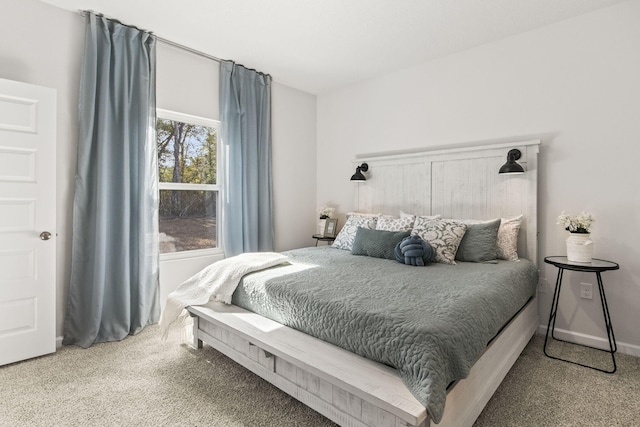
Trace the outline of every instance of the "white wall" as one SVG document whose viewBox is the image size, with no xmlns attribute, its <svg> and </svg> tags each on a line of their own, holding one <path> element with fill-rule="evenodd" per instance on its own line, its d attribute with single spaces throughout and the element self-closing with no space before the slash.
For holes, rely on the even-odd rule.
<svg viewBox="0 0 640 427">
<path fill-rule="evenodd" d="M 74 179 L 76 164 L 77 130 L 77 112 L 80 66 L 80 56 L 84 35 L 83 20 L 79 15 L 67 12 L 34 0 L 3 0 L 0 21 L 0 77 L 57 89 L 57 198 L 57 238 L 57 274 L 55 279 L 57 284 L 56 301 L 57 323 L 56 334 L 62 336 L 63 316 L 66 309 L 66 300 L 70 271 L 71 237 L 72 228 L 71 223 Z"/>
<path fill-rule="evenodd" d="M 539 257 L 564 254 L 567 233 L 554 223 L 560 211 L 592 211 L 597 218 L 592 237 L 595 242 L 595 256 L 620 262 L 621 270 L 603 273 L 614 329 L 621 351 L 640 355 L 640 331 L 636 315 L 640 307 L 640 250 L 635 243 L 640 233 L 640 187 L 637 172 L 640 146 L 640 1 L 630 1 L 553 25 L 350 86 L 318 98 L 317 205 L 333 203 L 342 214 L 353 208 L 353 189 L 347 184 L 356 155 L 367 153 L 415 150 L 420 148 L 461 143 L 542 139 L 539 178 Z M 600 301 L 579 300 L 579 282 L 595 283 L 595 274 L 567 273 L 556 327 L 589 336 L 605 337 Z M 552 293 L 541 294 L 541 317 L 546 326 Z M 556 269 L 540 262 L 541 277 L 555 284 Z"/>
<path fill-rule="evenodd" d="M 71 221 L 76 161 L 77 131 L 77 107 L 81 52 L 84 38 L 84 19 L 78 14 L 56 8 L 36 0 L 3 0 L 0 22 L 0 77 L 55 88 L 58 92 L 57 145 L 57 302 L 57 336 L 62 335 L 71 263 Z M 272 91 L 273 101 L 274 209 L 276 213 L 276 249 L 281 250 L 310 245 L 315 207 L 315 97 L 275 83 Z M 158 107 L 218 119 L 218 68 L 216 63 L 158 43 L 158 91 L 157 95 Z M 188 261 L 161 264 L 161 278 L 164 288 L 174 286 L 211 261 L 205 257 Z M 292 171 L 298 171 L 301 165 L 307 165 L 309 180 L 294 180 Z"/>
<path fill-rule="evenodd" d="M 219 121 L 219 63 L 162 42 L 157 42 L 156 96 L 157 108 L 213 119 Z"/>
<path fill-rule="evenodd" d="M 312 245 L 311 235 L 315 232 L 316 214 L 315 202 L 316 198 L 316 96 L 276 83 L 272 89 L 273 184 L 274 222 L 275 229 L 274 244 L 276 252 Z"/>
</svg>

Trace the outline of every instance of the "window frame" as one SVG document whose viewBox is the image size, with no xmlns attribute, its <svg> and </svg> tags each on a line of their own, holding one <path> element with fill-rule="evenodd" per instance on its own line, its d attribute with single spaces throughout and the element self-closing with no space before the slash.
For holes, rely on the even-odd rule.
<svg viewBox="0 0 640 427">
<path fill-rule="evenodd" d="M 203 184 L 160 182 L 158 177 L 158 191 L 163 190 L 185 190 L 216 191 L 218 196 L 216 207 L 216 248 L 190 250 L 177 252 L 160 253 L 160 261 L 192 258 L 224 254 L 222 243 L 220 222 L 221 216 L 222 192 L 223 186 L 220 181 L 222 176 L 221 169 L 222 163 L 220 153 L 221 155 L 220 133 L 221 121 L 158 108 L 156 111 L 156 120 L 161 119 L 178 121 L 185 123 L 198 125 L 216 129 L 218 140 L 216 156 L 217 167 L 216 176 L 216 184 Z"/>
</svg>

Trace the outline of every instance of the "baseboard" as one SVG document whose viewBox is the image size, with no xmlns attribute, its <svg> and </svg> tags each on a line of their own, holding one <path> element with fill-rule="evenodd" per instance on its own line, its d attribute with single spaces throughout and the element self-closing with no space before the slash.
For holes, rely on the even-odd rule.
<svg viewBox="0 0 640 427">
<path fill-rule="evenodd" d="M 557 338 L 578 344 L 585 345 L 597 348 L 608 350 L 609 346 L 607 338 L 598 337 L 571 331 L 555 328 L 554 330 L 554 334 Z M 640 357 L 640 346 L 622 342 L 616 340 L 617 348 L 618 353 L 626 354 L 631 356 Z M 538 330 L 538 334 L 543 336 L 546 335 L 547 325 L 539 325 Z"/>
<path fill-rule="evenodd" d="M 60 349 L 62 346 L 63 337 L 62 336 L 58 336 L 57 338 L 56 336 L 56 349 Z"/>
</svg>

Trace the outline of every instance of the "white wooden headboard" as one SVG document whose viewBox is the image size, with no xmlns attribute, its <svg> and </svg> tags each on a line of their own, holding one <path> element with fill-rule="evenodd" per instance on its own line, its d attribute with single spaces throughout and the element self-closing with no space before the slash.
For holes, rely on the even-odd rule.
<svg viewBox="0 0 640 427">
<path fill-rule="evenodd" d="M 444 218 L 467 219 L 487 219 L 511 217 L 522 214 L 523 220 L 519 236 L 518 254 L 537 265 L 537 164 L 540 140 L 523 142 L 423 151 L 417 153 L 358 157 L 354 162 L 354 167 L 364 162 L 368 164 L 367 180 L 357 185 L 355 205 L 356 211 L 397 215 L 402 211 L 418 215 L 429 215 L 440 214 Z M 526 169 L 523 175 L 499 175 L 498 170 L 506 161 L 508 150 L 518 148 L 523 156 L 517 161 Z"/>
</svg>

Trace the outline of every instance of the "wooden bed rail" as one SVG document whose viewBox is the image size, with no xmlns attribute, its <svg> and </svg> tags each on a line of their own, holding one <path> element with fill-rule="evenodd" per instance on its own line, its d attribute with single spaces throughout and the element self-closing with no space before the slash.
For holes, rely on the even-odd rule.
<svg viewBox="0 0 640 427">
<path fill-rule="evenodd" d="M 204 342 L 323 415 L 342 426 L 355 427 L 397 427 L 401 426 L 424 427 L 432 425 L 424 408 L 408 390 L 394 369 L 352 353 L 233 305 L 212 302 L 204 306 L 195 306 L 187 308 L 194 318 L 191 344 L 198 349 Z M 448 394 L 444 417 L 437 427 L 471 426 L 527 343 L 538 326 L 537 299 L 532 299 L 527 305 L 493 341 L 472 369 L 468 378 L 457 383 Z"/>
</svg>

